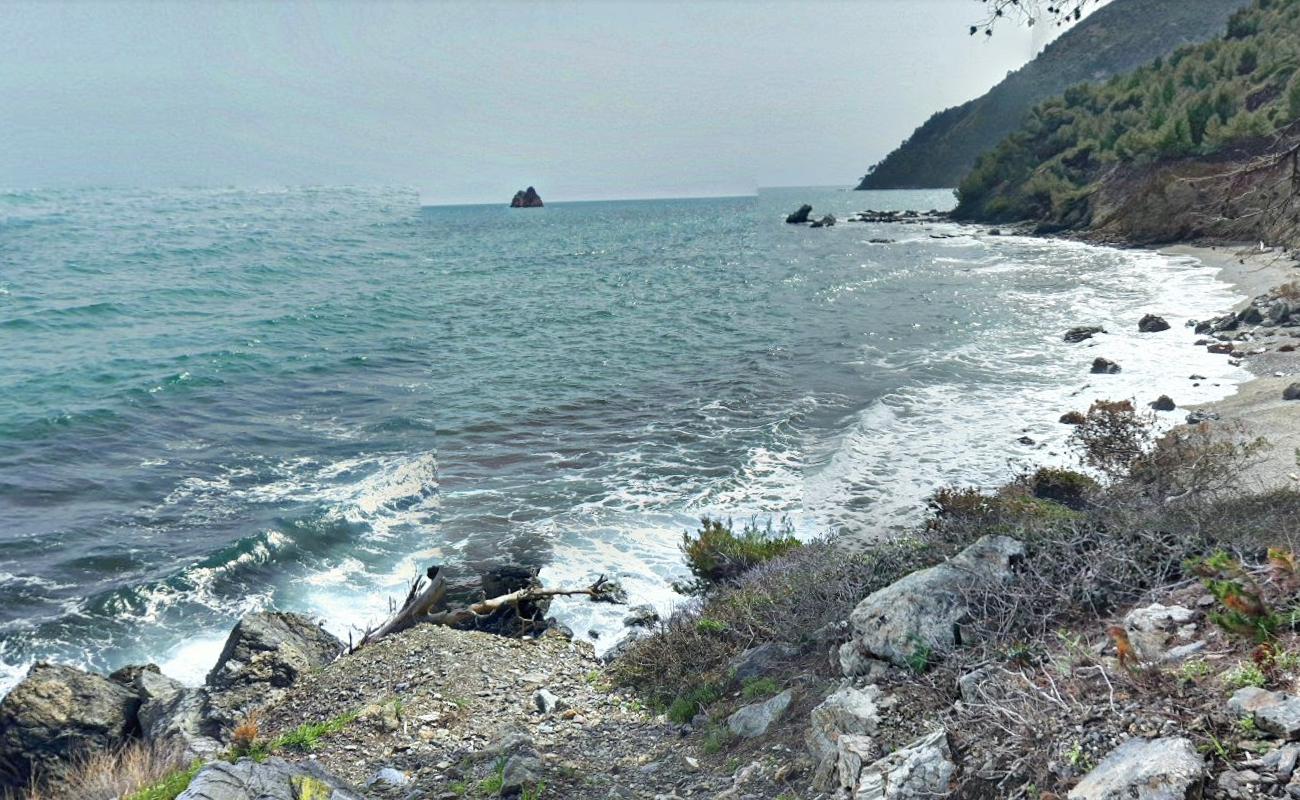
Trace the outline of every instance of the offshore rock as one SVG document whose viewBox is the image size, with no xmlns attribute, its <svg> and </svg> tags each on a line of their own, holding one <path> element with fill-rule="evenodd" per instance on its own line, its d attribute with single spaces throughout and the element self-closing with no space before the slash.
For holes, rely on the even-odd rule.
<svg viewBox="0 0 1300 800">
<path fill-rule="evenodd" d="M 141 701 L 130 688 L 108 678 L 63 665 L 36 663 L 27 675 L 0 703 L 0 787 L 25 787 L 34 776 L 57 785 L 77 755 L 94 750 L 109 750 L 120 746 L 137 733 L 136 715 Z"/>
<path fill-rule="evenodd" d="M 1170 324 L 1162 317 L 1152 314 L 1145 314 L 1138 323 L 1138 328 L 1139 332 L 1162 332 L 1170 329 Z"/>
<path fill-rule="evenodd" d="M 1104 358 L 1098 357 L 1094 361 L 1090 370 L 1091 374 L 1115 374 L 1121 371 L 1120 365 L 1113 361 Z"/>
<path fill-rule="evenodd" d="M 815 228 L 830 227 L 835 225 L 837 221 L 833 214 L 826 214 L 821 219 L 811 223 L 810 227 Z"/>
<path fill-rule="evenodd" d="M 1097 334 L 1106 332 L 1105 329 L 1099 326 L 1080 326 L 1069 329 L 1063 336 L 1063 340 L 1068 343 L 1078 343 L 1086 340 Z"/>
<path fill-rule="evenodd" d="M 543 207 L 543 202 L 534 187 L 530 186 L 523 190 L 517 191 L 509 205 L 513 208 L 526 208 Z"/>
<path fill-rule="evenodd" d="M 812 205 L 804 204 L 797 210 L 787 216 L 786 223 L 791 224 L 806 224 L 809 220 L 809 216 L 812 211 Z"/>
</svg>

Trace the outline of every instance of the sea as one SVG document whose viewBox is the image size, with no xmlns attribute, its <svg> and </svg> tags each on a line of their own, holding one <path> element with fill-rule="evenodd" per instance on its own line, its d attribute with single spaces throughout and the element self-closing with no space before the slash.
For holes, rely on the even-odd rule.
<svg viewBox="0 0 1300 800">
<path fill-rule="evenodd" d="M 1061 414 L 1099 398 L 1204 402 L 1227 396 L 1248 374 L 1198 347 L 1185 321 L 1224 312 L 1239 296 L 1195 259 L 990 232 L 945 221 L 913 225 L 846 222 L 856 210 L 949 209 L 952 192 L 854 192 L 837 188 L 778 189 L 729 198 L 551 203 L 541 209 L 424 205 L 415 190 L 342 188 L 0 191 L 0 693 L 38 659 L 103 670 L 150 661 L 184 681 L 200 682 L 238 616 L 264 607 L 311 613 L 342 638 L 382 619 L 415 576 L 434 563 L 468 575 L 502 563 L 538 566 L 547 585 L 584 585 L 603 573 L 664 613 L 685 600 L 670 585 L 687 575 L 678 546 L 704 515 L 791 528 L 800 536 L 890 537 L 917 524 L 927 495 L 942 484 L 993 486 L 1038 463 L 1071 464 Z M 606 649 L 621 637 L 624 608 L 565 599 L 553 611 L 580 636 Z M 818 230 L 783 222 L 803 202 L 841 222 Z M 1064 330 L 1088 323 L 1110 331 L 1080 345 L 1062 342 Z M 1136 320 L 1147 311 L 1168 316 L 1172 330 L 1139 335 Z M 1122 364 L 1119 375 L 1088 374 L 1099 354 Z"/>
</svg>

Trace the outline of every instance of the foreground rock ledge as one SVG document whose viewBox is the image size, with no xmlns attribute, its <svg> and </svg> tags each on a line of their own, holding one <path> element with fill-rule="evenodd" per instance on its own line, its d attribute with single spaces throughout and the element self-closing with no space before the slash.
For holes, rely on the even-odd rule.
<svg viewBox="0 0 1300 800">
<path fill-rule="evenodd" d="M 1206 775 L 1205 762 L 1188 739 L 1178 737 L 1155 739 L 1131 739 L 1112 751 L 1068 793 L 1069 800 L 1186 800 L 1200 795 L 1192 792 L 1199 788 Z"/>
</svg>

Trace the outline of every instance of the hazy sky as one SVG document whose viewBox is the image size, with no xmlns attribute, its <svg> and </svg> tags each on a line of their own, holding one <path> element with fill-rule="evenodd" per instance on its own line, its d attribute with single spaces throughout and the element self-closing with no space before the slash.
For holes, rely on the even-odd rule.
<svg viewBox="0 0 1300 800">
<path fill-rule="evenodd" d="M 537 185 L 546 200 L 746 193 L 759 186 L 849 184 L 934 111 L 980 94 L 1030 57 L 1045 35 L 1007 25 L 990 39 L 965 33 L 982 9 L 974 0 L 858 0 L 839 2 L 669 1 L 359 3 L 45 2 L 0 4 L 0 187 L 342 184 L 396 184 L 417 187 L 427 203 L 502 202 L 525 184 Z"/>
</svg>

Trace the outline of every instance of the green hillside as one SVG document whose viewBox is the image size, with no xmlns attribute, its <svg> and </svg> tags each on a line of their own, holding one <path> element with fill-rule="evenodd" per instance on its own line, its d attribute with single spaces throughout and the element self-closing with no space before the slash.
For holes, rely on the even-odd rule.
<svg viewBox="0 0 1300 800">
<path fill-rule="evenodd" d="M 1013 73 L 982 97 L 935 114 L 861 180 L 859 189 L 955 187 L 980 156 L 1014 131 L 1034 105 L 1084 80 L 1097 81 L 1134 69 L 1184 44 L 1202 42 L 1221 34 L 1232 12 L 1248 4 L 1249 0 L 1116 0 L 1099 9 L 1047 47 L 1035 60 Z"/>
<path fill-rule="evenodd" d="M 972 172 L 960 183 L 958 217 L 1001 221 L 1033 219 L 1053 227 L 1078 227 L 1092 223 L 1097 189 L 1161 164 L 1224 161 L 1268 149 L 1274 137 L 1300 116 L 1300 0 L 1257 0 L 1251 7 L 1232 16 L 1221 38 L 1195 46 L 1185 46 L 1147 66 L 1099 84 L 1076 86 L 1034 108 L 1021 128 L 980 159 Z"/>
</svg>

